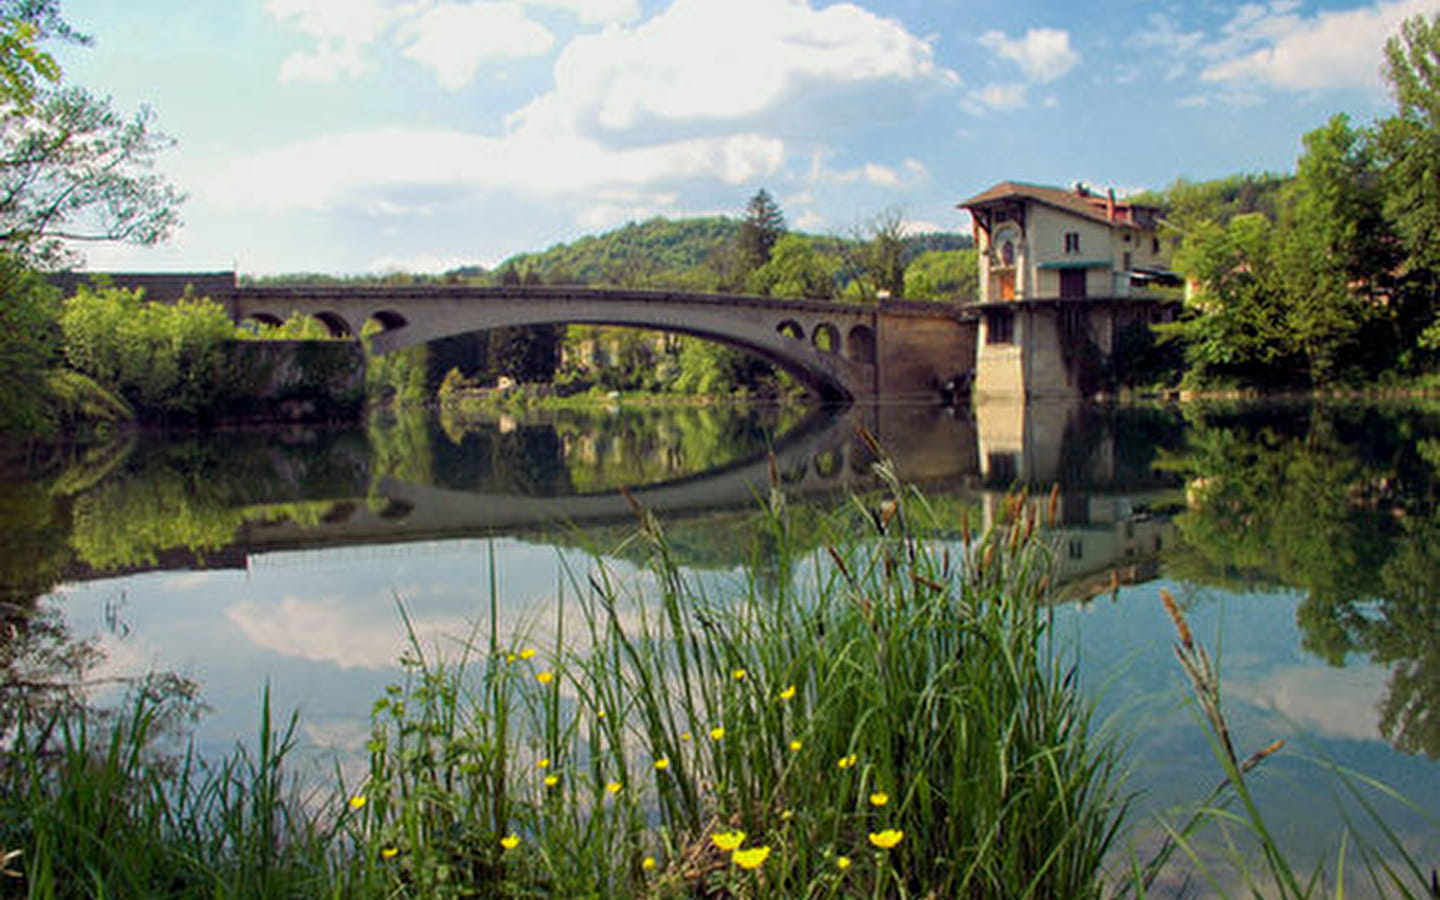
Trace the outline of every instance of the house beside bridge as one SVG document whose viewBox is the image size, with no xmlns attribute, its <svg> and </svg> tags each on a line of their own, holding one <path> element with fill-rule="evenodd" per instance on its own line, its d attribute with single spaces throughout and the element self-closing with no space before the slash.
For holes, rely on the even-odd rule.
<svg viewBox="0 0 1440 900">
<path fill-rule="evenodd" d="M 1070 190 L 1007 180 L 959 204 L 971 214 L 979 267 L 978 334 L 974 364 L 976 397 L 1035 399 L 1089 397 L 1101 388 L 1125 329 L 1173 319 L 1179 305 L 1175 295 L 1158 290 L 1181 284 L 1170 270 L 1170 245 L 1160 234 L 1160 209 L 1118 200 L 1112 190 L 1101 195 L 1080 184 Z"/>
</svg>

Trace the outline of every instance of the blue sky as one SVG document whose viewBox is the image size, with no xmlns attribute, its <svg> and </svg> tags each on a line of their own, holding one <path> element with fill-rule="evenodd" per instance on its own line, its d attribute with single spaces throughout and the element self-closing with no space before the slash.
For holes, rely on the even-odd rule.
<svg viewBox="0 0 1440 900">
<path fill-rule="evenodd" d="M 1440 0 L 1276 0 L 1271 3 L 1033 0 L 991 4 L 945 0 L 204 0 L 66 0 L 66 19 L 95 38 L 94 46 L 56 48 L 70 80 L 110 95 L 122 111 L 149 104 L 176 145 L 158 164 L 188 195 L 181 229 L 165 246 L 85 248 L 90 269 L 238 269 L 245 273 L 435 271 L 467 263 L 483 264 L 653 216 L 736 215 L 759 186 L 774 193 L 793 228 L 852 234 L 882 212 L 898 210 L 916 230 L 969 230 L 954 204 L 1004 179 L 1136 189 L 1239 172 L 1292 169 L 1302 134 L 1340 111 L 1367 123 L 1392 106 L 1379 74 L 1383 41 L 1407 16 L 1440 12 Z"/>
</svg>

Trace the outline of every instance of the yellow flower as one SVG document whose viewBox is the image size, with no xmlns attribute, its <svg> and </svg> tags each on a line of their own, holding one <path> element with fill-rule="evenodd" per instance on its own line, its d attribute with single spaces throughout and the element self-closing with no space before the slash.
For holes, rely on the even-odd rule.
<svg viewBox="0 0 1440 900">
<path fill-rule="evenodd" d="M 543 671 L 536 674 L 535 678 L 540 684 L 545 685 L 549 684 L 553 680 L 554 676 L 552 672 L 548 671 Z"/>
<path fill-rule="evenodd" d="M 765 861 L 771 853 L 771 849 L 768 845 L 744 850 L 737 849 L 732 852 L 732 862 L 744 869 L 751 870 L 759 868 Z"/>
<path fill-rule="evenodd" d="M 736 681 L 746 679 L 747 671 L 743 668 L 736 668 L 732 670 L 732 676 Z"/>
<path fill-rule="evenodd" d="M 654 761 L 654 768 L 658 771 L 664 771 L 668 769 L 670 765 L 669 759 L 662 757 Z"/>
<path fill-rule="evenodd" d="M 597 718 L 602 719 L 606 718 L 606 711 L 602 709 L 597 711 Z"/>
<path fill-rule="evenodd" d="M 836 859 L 836 865 L 839 870 L 844 871 L 851 867 L 851 859 L 847 856 L 841 856 Z"/>
<path fill-rule="evenodd" d="M 512 653 L 507 653 L 505 659 L 507 664 L 513 664 L 517 659 L 516 654 Z"/>
<path fill-rule="evenodd" d="M 725 735 L 725 731 L 724 727 L 715 727 L 710 730 L 710 735 L 713 740 L 720 741 Z"/>
<path fill-rule="evenodd" d="M 841 758 L 837 763 L 837 768 L 842 769 L 847 769 L 856 765 L 859 757 L 855 754 L 851 754 Z"/>
<path fill-rule="evenodd" d="M 606 784 L 605 789 L 609 794 L 617 794 L 622 790 L 623 786 L 621 782 L 615 781 L 611 781 Z"/>
<path fill-rule="evenodd" d="M 381 857 L 384 859 L 392 859 L 397 856 L 399 851 L 397 847 L 390 846 L 382 849 L 381 852 Z"/>
<path fill-rule="evenodd" d="M 681 740 L 684 742 L 689 742 L 694 738 L 690 732 L 686 731 L 681 734 Z"/>
<path fill-rule="evenodd" d="M 544 780 L 545 787 L 552 788 L 558 785 L 560 780 L 559 776 L 553 775 L 548 775 Z"/>
<path fill-rule="evenodd" d="M 367 804 L 367 798 L 363 795 L 357 795 L 350 798 L 348 802 L 350 809 L 359 811 Z"/>
<path fill-rule="evenodd" d="M 653 857 L 647 856 L 642 861 L 641 868 L 646 871 L 653 871 L 657 866 L 656 860 Z"/>
<path fill-rule="evenodd" d="M 782 701 L 788 701 L 795 696 L 797 689 L 795 685 L 790 685 L 779 693 L 779 699 Z"/>
<path fill-rule="evenodd" d="M 520 651 L 519 657 L 524 660 L 528 660 L 534 657 L 538 652 L 533 648 L 525 648 Z"/>
<path fill-rule="evenodd" d="M 902 830 L 894 829 L 887 829 L 877 833 L 869 833 L 868 838 L 869 842 L 876 847 L 882 849 L 890 849 L 896 846 L 903 838 L 904 834 Z"/>
<path fill-rule="evenodd" d="M 789 749 L 793 752 L 797 752 L 801 750 L 803 745 L 800 740 L 793 740 L 789 742 Z"/>
<path fill-rule="evenodd" d="M 548 758 L 542 758 L 536 762 L 536 766 L 542 770 L 550 768 L 551 762 Z"/>
<path fill-rule="evenodd" d="M 739 848 L 746 836 L 745 832 L 737 830 L 729 832 L 721 832 L 713 834 L 711 839 L 714 846 L 725 852 L 730 852 Z"/>
<path fill-rule="evenodd" d="M 508 850 L 514 850 L 520 843 L 520 839 L 516 834 L 511 834 L 501 838 L 500 843 L 503 849 Z"/>
<path fill-rule="evenodd" d="M 886 793 L 877 791 L 870 794 L 869 801 L 872 806 L 879 807 L 885 806 L 889 801 L 889 797 Z"/>
</svg>

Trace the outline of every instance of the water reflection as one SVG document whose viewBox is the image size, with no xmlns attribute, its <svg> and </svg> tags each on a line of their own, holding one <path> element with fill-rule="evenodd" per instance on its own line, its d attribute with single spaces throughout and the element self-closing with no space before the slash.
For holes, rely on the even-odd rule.
<svg viewBox="0 0 1440 900">
<path fill-rule="evenodd" d="M 1183 450 L 1171 456 L 1167 464 L 1186 478 L 1186 506 L 1175 522 L 1184 538 L 1183 549 L 1170 563 L 1175 576 L 1235 590 L 1266 586 L 1292 588 L 1302 594 L 1296 617 L 1305 648 L 1333 666 L 1343 666 L 1351 654 L 1390 668 L 1388 689 L 1379 709 L 1379 731 L 1400 750 L 1440 757 L 1440 604 L 1434 592 L 1440 581 L 1440 477 L 1440 412 L 1429 408 L 1328 407 L 1298 409 L 1238 408 L 1195 411 Z"/>
<path fill-rule="evenodd" d="M 1067 597 L 1118 596 L 1122 587 L 1160 577 L 1231 596 L 1288 590 L 1300 592 L 1296 619 L 1305 651 L 1336 667 L 1353 658 L 1386 667 L 1388 678 L 1374 727 L 1403 752 L 1440 755 L 1440 609 L 1430 587 L 1440 582 L 1440 525 L 1435 500 L 1440 487 L 1440 411 L 1409 407 L 1147 409 L 1032 405 L 982 407 L 969 414 L 924 407 L 855 407 L 838 416 L 755 409 L 708 408 L 553 414 L 465 421 L 413 417 L 374 422 L 365 430 L 300 429 L 167 438 L 149 435 L 55 457 L 0 492 L 0 581 L 13 633 L 51 634 L 38 625 L 36 600 L 58 585 L 138 573 L 214 569 L 247 573 L 288 551 L 355 546 L 382 548 L 508 534 L 507 554 L 562 544 L 565 526 L 577 524 L 596 546 L 615 546 L 632 519 L 629 495 L 661 515 L 685 566 L 724 571 L 757 563 L 750 514 L 776 477 L 794 502 L 826 506 L 878 487 L 863 430 L 878 436 L 902 481 L 917 485 L 959 530 L 997 520 L 1015 489 L 1048 516 L 1054 486 L 1052 536 Z M 290 615 L 284 633 L 275 632 L 276 608 L 245 600 L 226 614 L 272 644 L 316 630 Z M 308 598 L 350 624 L 346 597 Z M 388 624 L 369 634 L 371 657 L 386 658 Z M 359 652 L 361 642 L 336 639 L 335 660 Z"/>
</svg>

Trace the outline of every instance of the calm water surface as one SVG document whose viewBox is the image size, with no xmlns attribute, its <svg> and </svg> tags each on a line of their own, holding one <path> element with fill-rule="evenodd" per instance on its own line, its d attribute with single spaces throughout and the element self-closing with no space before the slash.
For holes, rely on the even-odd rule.
<svg viewBox="0 0 1440 900">
<path fill-rule="evenodd" d="M 1196 634 L 1219 658 L 1232 730 L 1242 755 L 1285 737 L 1287 748 L 1266 762 L 1257 783 L 1273 826 L 1289 848 L 1334 848 L 1341 821 L 1333 765 L 1383 780 L 1433 817 L 1440 808 L 1440 408 L 1352 406 L 1109 409 L 986 407 L 964 415 L 930 408 L 855 408 L 839 416 L 758 410 L 617 411 L 470 422 L 413 418 L 352 430 L 292 430 L 130 440 L 56 455 L 0 489 L 0 572 L 9 601 L 49 613 L 51 628 L 33 630 L 34 653 L 80 642 L 99 650 L 92 679 L 171 670 L 198 682 L 209 711 L 195 727 L 201 749 L 218 753 L 253 737 L 266 685 L 278 710 L 298 709 L 305 748 L 355 767 L 363 756 L 370 705 L 396 677 L 405 639 L 397 605 L 402 602 L 426 646 L 461 637 L 486 616 L 493 581 L 505 629 L 544 630 L 568 576 L 594 565 L 588 547 L 617 547 L 631 525 L 622 488 L 661 516 L 684 563 L 698 578 L 741 583 L 755 501 L 775 469 L 792 501 L 830 508 L 877 486 L 859 426 L 879 436 L 902 476 L 959 518 L 991 520 L 1012 486 L 1042 495 L 1058 484 L 1059 516 L 1051 531 L 1066 591 L 1058 623 L 1106 722 L 1127 735 L 1138 822 L 1203 796 L 1219 775 L 1172 655 L 1173 630 L 1157 599 L 1164 586 L 1188 609 Z M 1440 832 L 1421 815 L 1385 803 L 1386 815 L 1426 866 L 1440 866 Z M 611 558 L 615 571 L 642 581 L 622 556 Z"/>
</svg>

